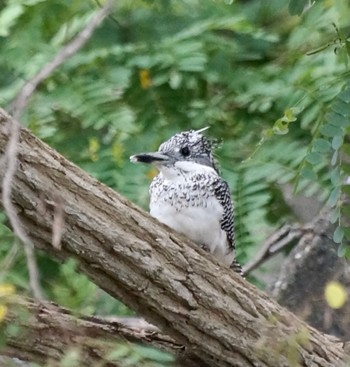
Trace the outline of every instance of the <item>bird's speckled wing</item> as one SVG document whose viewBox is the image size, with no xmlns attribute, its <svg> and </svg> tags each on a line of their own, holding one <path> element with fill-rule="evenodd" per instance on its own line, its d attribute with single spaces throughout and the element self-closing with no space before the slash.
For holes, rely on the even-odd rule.
<svg viewBox="0 0 350 367">
<path fill-rule="evenodd" d="M 227 235 L 228 245 L 229 252 L 235 249 L 234 224 L 234 219 L 233 208 L 230 191 L 229 187 L 226 181 L 219 177 L 214 183 L 214 192 L 217 199 L 224 208 L 224 212 L 221 221 L 221 229 L 225 231 Z M 231 269 L 237 273 L 243 276 L 243 271 L 241 266 L 237 260 L 234 257 L 232 263 L 230 266 Z"/>
<path fill-rule="evenodd" d="M 223 207 L 224 209 L 223 215 L 221 221 L 220 220 L 221 225 L 221 229 L 225 231 L 227 235 L 228 244 L 231 251 L 235 248 L 234 227 L 233 207 L 231 199 L 230 190 L 228 185 L 226 181 L 219 177 L 214 181 L 214 193 L 217 199 Z"/>
</svg>

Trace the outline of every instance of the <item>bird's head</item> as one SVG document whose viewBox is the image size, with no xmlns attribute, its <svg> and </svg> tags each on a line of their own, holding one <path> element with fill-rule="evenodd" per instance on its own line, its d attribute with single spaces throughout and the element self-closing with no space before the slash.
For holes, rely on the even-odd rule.
<svg viewBox="0 0 350 367">
<path fill-rule="evenodd" d="M 207 127 L 200 130 L 192 130 L 184 132 L 181 132 L 173 136 L 168 140 L 161 144 L 157 152 L 143 153 L 134 155 L 130 157 L 130 160 L 135 163 L 139 162 L 144 163 L 152 163 L 159 169 L 166 167 L 170 168 L 176 165 L 177 162 L 188 162 L 210 167 L 217 171 L 218 171 L 215 160 L 213 156 L 213 146 L 214 142 L 210 140 L 201 133 L 209 128 Z"/>
</svg>

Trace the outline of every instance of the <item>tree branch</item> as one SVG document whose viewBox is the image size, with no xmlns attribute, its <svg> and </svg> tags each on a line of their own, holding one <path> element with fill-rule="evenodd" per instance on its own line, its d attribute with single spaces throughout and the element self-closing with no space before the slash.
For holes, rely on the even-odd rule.
<svg viewBox="0 0 350 367">
<path fill-rule="evenodd" d="M 255 257 L 250 260 L 243 268 L 244 274 L 248 274 L 257 268 L 262 264 L 269 259 L 282 251 L 288 246 L 298 241 L 304 233 L 313 230 L 305 226 L 295 225 L 291 225 L 287 224 L 282 227 L 277 231 L 272 234 L 265 242 L 262 246 L 260 250 Z"/>
<path fill-rule="evenodd" d="M 223 267 L 211 256 L 187 239 L 162 225 L 143 211 L 69 162 L 22 127 L 18 157 L 19 165 L 13 182 L 12 199 L 17 208 L 19 217 L 36 247 L 45 250 L 58 259 L 75 258 L 79 268 L 99 286 L 137 312 L 181 344 L 205 366 L 219 367 L 238 366 L 247 367 L 290 366 L 290 355 L 297 355 L 300 365 L 307 367 L 321 366 L 326 367 L 341 366 L 345 356 L 341 342 L 310 327 L 232 271 Z M 65 226 L 61 237 L 61 250 L 50 245 L 53 219 L 52 197 L 58 194 L 64 199 Z M 0 152 L 4 152 L 9 137 L 6 126 L 11 118 L 0 109 Z M 45 215 L 37 211 L 44 199 L 47 209 Z"/>
<path fill-rule="evenodd" d="M 141 321 L 131 323 L 129 319 L 117 318 L 110 320 L 99 317 L 74 315 L 68 310 L 49 302 L 43 302 L 15 297 L 8 304 L 10 311 L 6 317 L 4 327 L 10 325 L 18 327 L 16 335 L 8 337 L 6 345 L 0 354 L 41 363 L 46 363 L 50 360 L 61 361 L 67 351 L 74 349 L 80 351 L 79 366 L 93 366 L 97 364 L 110 366 L 110 367 L 119 365 L 108 358 L 108 354 L 116 348 L 116 342 L 125 344 L 127 342 L 140 343 L 154 347 L 176 355 L 184 355 L 184 347 L 173 340 L 168 336 L 163 334 L 154 326 Z"/>
</svg>

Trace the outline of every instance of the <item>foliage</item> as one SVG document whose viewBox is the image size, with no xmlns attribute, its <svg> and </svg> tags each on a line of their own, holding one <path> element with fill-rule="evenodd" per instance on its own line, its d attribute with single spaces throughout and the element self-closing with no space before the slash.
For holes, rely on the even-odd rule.
<svg viewBox="0 0 350 367">
<path fill-rule="evenodd" d="M 295 191 L 304 195 L 315 195 L 333 208 L 332 220 L 339 224 L 333 238 L 340 244 L 339 254 L 349 256 L 350 231 L 346 224 L 350 214 L 349 204 L 342 198 L 350 193 L 348 181 L 350 146 L 347 136 L 350 123 L 350 76 L 348 68 L 350 49 L 350 9 L 347 0 L 319 0 L 313 3 L 307 0 L 236 1 L 210 0 L 203 1 L 119 0 L 112 15 L 106 20 L 81 51 L 68 60 L 39 87 L 23 117 L 23 121 L 33 132 L 68 158 L 119 192 L 146 209 L 148 200 L 147 186 L 155 173 L 152 168 L 130 165 L 128 157 L 137 152 L 157 149 L 158 145 L 174 133 L 186 129 L 210 126 L 210 135 L 222 140 L 223 144 L 217 152 L 224 176 L 230 184 L 235 200 L 238 259 L 246 261 L 269 233 L 284 223 L 296 220 L 295 215 L 283 198 L 283 186 L 293 185 Z M 74 0 L 7 0 L 0 4 L 0 104 L 7 109 L 25 82 L 35 75 L 88 21 L 98 9 L 99 2 Z M 40 272 L 46 293 L 53 300 L 82 312 L 105 314 L 129 314 L 128 310 L 98 289 L 83 276 L 75 273 L 75 263 L 58 264 L 39 253 Z M 0 264 L 7 266 L 0 273 L 0 282 L 14 284 L 19 292 L 25 292 L 28 287 L 24 254 L 3 225 L 1 231 Z M 124 346 L 120 346 L 115 355 L 122 360 Z M 148 351 L 140 349 L 137 354 L 146 357 Z M 153 355 L 154 365 L 161 365 Z"/>
</svg>

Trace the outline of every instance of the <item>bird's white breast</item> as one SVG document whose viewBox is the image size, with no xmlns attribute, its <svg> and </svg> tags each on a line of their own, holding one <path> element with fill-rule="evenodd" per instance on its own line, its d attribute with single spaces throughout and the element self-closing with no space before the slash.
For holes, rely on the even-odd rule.
<svg viewBox="0 0 350 367">
<path fill-rule="evenodd" d="M 201 166 L 196 164 L 197 167 L 191 164 L 186 166 L 182 165 L 182 168 L 189 168 L 192 170 L 185 172 L 181 168 L 181 173 L 172 171 L 162 172 L 151 187 L 150 214 L 161 222 L 183 234 L 198 244 L 203 245 L 221 261 L 228 265 L 232 263 L 232 254 L 227 253 L 227 233 L 221 229 L 221 220 L 224 208 L 215 197 L 212 185 L 209 184 L 217 178 L 217 174 L 212 168 Z M 198 180 L 198 173 L 205 176 Z"/>
</svg>

